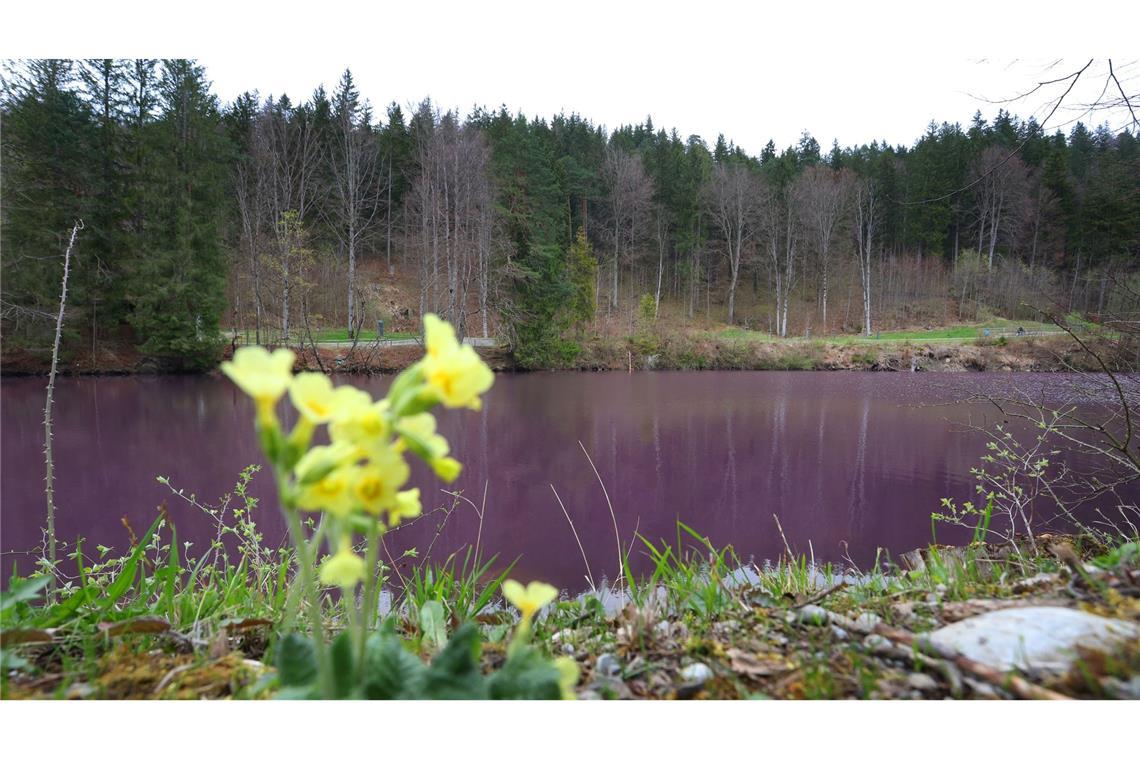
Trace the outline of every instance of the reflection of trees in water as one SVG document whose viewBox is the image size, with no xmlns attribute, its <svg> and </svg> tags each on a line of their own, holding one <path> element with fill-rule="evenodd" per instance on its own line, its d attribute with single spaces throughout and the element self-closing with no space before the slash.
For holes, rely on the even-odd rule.
<svg viewBox="0 0 1140 760">
<path fill-rule="evenodd" d="M 734 412 L 729 404 L 725 404 L 724 410 L 726 451 L 725 466 L 720 503 L 723 507 L 727 507 L 734 528 L 736 524 L 738 505 L 738 487 L 735 438 L 733 427 Z"/>
<path fill-rule="evenodd" d="M 870 404 L 870 400 L 865 397 L 861 400 L 858 432 L 855 444 L 856 449 L 854 469 L 852 475 L 849 503 L 849 529 L 852 538 L 862 533 L 866 509 L 865 494 L 866 459 Z"/>
<path fill-rule="evenodd" d="M 826 403 L 822 400 L 817 405 L 818 417 L 816 451 L 816 497 L 811 512 L 816 518 L 823 512 L 823 506 L 825 499 L 824 495 L 825 455 Z"/>
</svg>

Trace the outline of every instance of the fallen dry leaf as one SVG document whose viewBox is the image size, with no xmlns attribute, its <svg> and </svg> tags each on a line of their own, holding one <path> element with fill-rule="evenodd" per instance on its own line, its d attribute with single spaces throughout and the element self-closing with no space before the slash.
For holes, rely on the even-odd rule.
<svg viewBox="0 0 1140 760">
<path fill-rule="evenodd" d="M 785 672 L 793 668 L 782 656 L 774 654 L 763 654 L 759 656 L 737 648 L 727 649 L 726 654 L 729 658 L 729 666 L 736 674 L 751 677 L 765 677 Z"/>
</svg>

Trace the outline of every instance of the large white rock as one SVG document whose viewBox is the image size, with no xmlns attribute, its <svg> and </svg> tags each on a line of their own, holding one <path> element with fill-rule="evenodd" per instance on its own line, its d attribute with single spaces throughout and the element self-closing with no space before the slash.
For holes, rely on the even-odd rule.
<svg viewBox="0 0 1140 760">
<path fill-rule="evenodd" d="M 1004 671 L 1016 669 L 1059 674 L 1065 672 L 1076 659 L 1076 646 L 1102 650 L 1110 649 L 1129 639 L 1140 637 L 1140 626 L 1127 621 L 1116 620 L 1062 607 L 1023 607 L 999 610 L 968 618 L 935 631 L 930 638 L 934 643 L 954 650 L 972 659 Z"/>
</svg>

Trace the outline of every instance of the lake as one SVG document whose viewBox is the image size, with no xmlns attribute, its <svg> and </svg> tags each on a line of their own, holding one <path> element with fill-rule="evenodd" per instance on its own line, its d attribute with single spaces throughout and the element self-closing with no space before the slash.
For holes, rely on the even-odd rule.
<svg viewBox="0 0 1140 760">
<path fill-rule="evenodd" d="M 437 511 L 389 537 L 393 558 L 411 546 L 439 561 L 479 540 L 484 553 L 517 560 L 516 577 L 542 579 L 573 590 L 585 586 L 583 557 L 551 487 L 557 491 L 576 529 L 595 577 L 614 576 L 618 566 L 613 524 L 602 489 L 582 448 L 592 457 L 612 502 L 623 545 L 628 547 L 636 532 L 652 540 L 676 540 L 678 519 L 717 545 L 732 544 L 741 558 L 776 559 L 787 543 L 822 560 L 850 560 L 866 568 L 881 548 L 895 555 L 931 541 L 931 515 L 942 497 L 974 498 L 971 469 L 984 453 L 984 439 L 973 427 L 1001 422 L 992 405 L 959 402 L 975 393 L 1007 393 L 1015 388 L 1059 399 L 1070 393 L 1071 378 L 1060 375 L 1010 374 L 707 372 L 640 372 L 499 374 L 481 412 L 439 410 L 440 426 L 466 470 L 452 487 L 433 481 L 425 467 L 413 462 L 413 484 L 422 488 L 425 511 L 455 501 L 440 489 L 456 490 L 485 509 L 482 526 L 473 506 L 461 501 L 445 522 Z M 60 539 L 124 549 L 129 541 L 122 517 L 141 534 L 164 503 L 182 541 L 193 541 L 195 555 L 207 547 L 215 529 L 208 518 L 155 481 L 158 474 L 209 504 L 230 490 L 244 465 L 263 462 L 252 430 L 253 404 L 221 376 L 61 377 L 56 388 L 55 433 L 57 526 Z M 45 378 L 6 378 L 0 381 L 0 526 L 6 578 L 15 560 L 25 572 L 40 542 L 44 520 L 42 418 Z M 251 489 L 262 501 L 258 520 L 267 540 L 276 544 L 285 537 L 268 472 L 263 470 Z M 392 378 L 388 376 L 337 378 L 381 396 Z M 939 542 L 961 542 L 967 534 L 939 526 Z M 636 569 L 648 566 L 639 541 L 632 554 Z"/>
</svg>

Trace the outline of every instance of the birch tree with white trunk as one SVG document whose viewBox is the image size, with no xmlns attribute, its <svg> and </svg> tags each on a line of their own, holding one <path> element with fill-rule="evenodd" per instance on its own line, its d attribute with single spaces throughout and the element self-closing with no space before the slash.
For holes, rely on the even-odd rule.
<svg viewBox="0 0 1140 760">
<path fill-rule="evenodd" d="M 860 275 L 863 312 L 864 334 L 869 337 L 872 333 L 872 295 L 875 236 L 878 232 L 878 224 L 881 213 L 881 200 L 878 196 L 878 191 L 872 180 L 864 179 L 854 184 L 852 201 L 855 249 Z"/>
</svg>

